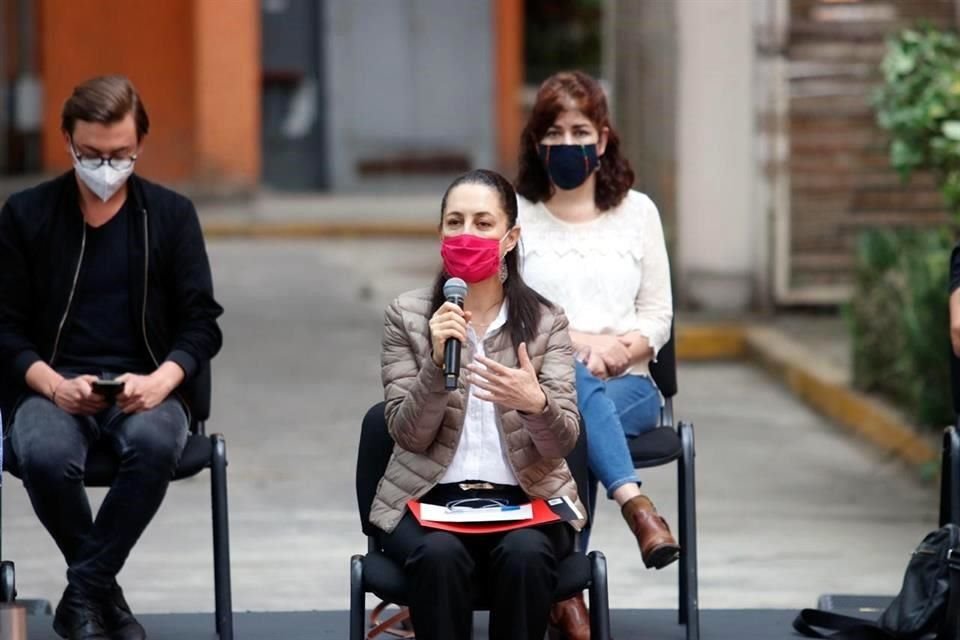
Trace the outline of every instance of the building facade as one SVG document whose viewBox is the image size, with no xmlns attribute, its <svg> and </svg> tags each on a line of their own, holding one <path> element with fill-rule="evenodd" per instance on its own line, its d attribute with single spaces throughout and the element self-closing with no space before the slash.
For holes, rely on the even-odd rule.
<svg viewBox="0 0 960 640">
<path fill-rule="evenodd" d="M 473 166 L 511 167 L 520 124 L 523 0 L 458 1 L 408 0 L 401 2 L 321 0 L 131 0 L 107 5 L 97 0 L 0 0 L 0 99 L 8 108 L 0 109 L 0 174 L 57 172 L 70 166 L 57 131 L 60 108 L 74 85 L 93 75 L 118 72 L 129 76 L 140 90 L 154 123 L 142 165 L 144 172 L 163 180 L 216 190 L 252 189 L 262 184 L 279 189 L 344 191 L 402 186 L 410 179 L 448 174 Z"/>
<path fill-rule="evenodd" d="M 956 0 L 683 0 L 676 2 L 607 0 L 606 73 L 612 82 L 615 114 L 633 164 L 638 170 L 638 187 L 650 192 L 661 206 L 671 244 L 677 290 L 684 307 L 725 310 L 764 309 L 787 305 L 835 305 L 848 299 L 856 240 L 863 229 L 887 226 L 935 226 L 947 221 L 942 199 L 931 176 L 919 175 L 906 185 L 889 166 L 887 139 L 875 123 L 870 96 L 880 80 L 879 65 L 887 35 L 922 21 L 941 27 L 956 28 L 958 11 Z"/>
</svg>

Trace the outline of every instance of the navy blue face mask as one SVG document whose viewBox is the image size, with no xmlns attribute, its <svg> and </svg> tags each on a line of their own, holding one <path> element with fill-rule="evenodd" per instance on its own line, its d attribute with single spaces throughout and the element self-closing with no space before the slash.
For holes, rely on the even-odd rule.
<svg viewBox="0 0 960 640">
<path fill-rule="evenodd" d="M 559 188 L 563 190 L 571 190 L 581 186 L 598 166 L 597 144 L 581 145 L 567 145 L 563 144 L 549 145 L 539 144 L 538 149 L 539 155 L 552 182 Z"/>
</svg>

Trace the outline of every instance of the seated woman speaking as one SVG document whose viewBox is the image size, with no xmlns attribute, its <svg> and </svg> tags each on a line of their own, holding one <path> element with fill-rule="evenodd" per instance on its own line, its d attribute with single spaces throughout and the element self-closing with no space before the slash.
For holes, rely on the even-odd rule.
<svg viewBox="0 0 960 640">
<path fill-rule="evenodd" d="M 574 533 L 584 522 L 558 523 L 520 528 L 503 533 L 453 533 L 425 527 L 407 509 L 408 500 L 447 505 L 456 500 L 516 495 L 526 498 L 567 496 L 577 502 L 576 486 L 564 458 L 574 447 L 580 432 L 574 385 L 574 355 L 564 314 L 524 284 L 518 269 L 517 199 L 509 181 L 492 171 L 474 170 L 454 180 L 442 199 L 440 231 L 443 268 L 433 288 L 403 293 L 386 310 L 382 357 L 388 430 L 396 444 L 372 506 L 370 522 L 383 531 L 380 541 L 384 552 L 402 567 L 409 578 L 411 619 L 418 640 L 457 640 L 471 638 L 474 589 L 485 589 L 490 608 L 490 639 L 542 640 L 546 631 L 559 561 L 573 550 Z M 464 374 L 455 390 L 445 391 L 444 346 L 449 339 L 463 343 Z M 462 308 L 445 300 L 442 287 L 449 277 L 458 277 L 470 284 Z"/>
</svg>

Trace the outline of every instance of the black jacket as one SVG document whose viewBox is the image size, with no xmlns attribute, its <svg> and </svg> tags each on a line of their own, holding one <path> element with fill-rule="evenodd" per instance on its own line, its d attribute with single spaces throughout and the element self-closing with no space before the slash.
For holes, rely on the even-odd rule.
<svg viewBox="0 0 960 640">
<path fill-rule="evenodd" d="M 205 420 L 209 416 L 210 394 L 209 361 L 221 348 L 222 336 L 216 321 L 224 309 L 214 300 L 211 273 L 199 221 L 193 205 L 187 198 L 134 175 L 128 181 L 128 194 L 138 214 L 130 218 L 129 253 L 134 326 L 156 367 L 168 359 L 183 368 L 186 377 L 176 392 L 186 406 L 193 422 Z M 0 404 L 5 428 L 9 424 L 16 405 L 26 392 L 25 372 L 40 359 L 55 367 L 60 335 L 70 327 L 69 307 L 84 248 L 85 225 L 78 207 L 79 192 L 73 170 L 62 176 L 11 196 L 0 211 Z"/>
</svg>

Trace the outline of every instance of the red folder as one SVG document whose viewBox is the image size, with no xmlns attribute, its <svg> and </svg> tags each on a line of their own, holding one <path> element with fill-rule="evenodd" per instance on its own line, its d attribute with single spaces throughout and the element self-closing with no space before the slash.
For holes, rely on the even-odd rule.
<svg viewBox="0 0 960 640">
<path fill-rule="evenodd" d="M 463 523 L 430 521 L 421 519 L 420 502 L 416 500 L 408 500 L 407 505 L 411 512 L 420 524 L 424 527 L 466 534 L 485 534 L 503 532 L 521 528 L 532 527 L 564 520 L 560 513 L 554 512 L 544 499 L 537 498 L 531 501 L 533 517 L 529 519 L 508 521 Z"/>
</svg>

